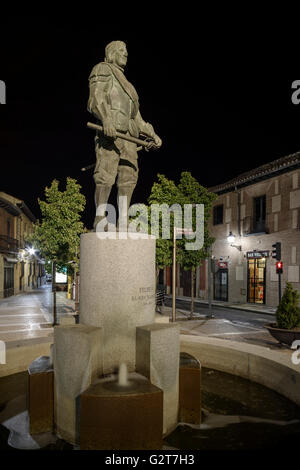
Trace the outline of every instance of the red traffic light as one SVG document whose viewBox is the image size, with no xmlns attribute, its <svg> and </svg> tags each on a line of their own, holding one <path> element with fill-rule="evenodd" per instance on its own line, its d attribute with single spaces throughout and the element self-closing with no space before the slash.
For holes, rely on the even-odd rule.
<svg viewBox="0 0 300 470">
<path fill-rule="evenodd" d="M 280 261 L 276 263 L 276 266 L 277 274 L 282 274 L 283 272 L 283 263 L 284 262 Z"/>
</svg>

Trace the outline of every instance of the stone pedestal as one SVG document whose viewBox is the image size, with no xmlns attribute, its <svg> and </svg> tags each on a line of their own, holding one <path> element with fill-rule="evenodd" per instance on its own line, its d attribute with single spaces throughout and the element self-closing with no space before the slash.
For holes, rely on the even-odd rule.
<svg viewBox="0 0 300 470">
<path fill-rule="evenodd" d="M 121 239 L 125 236 L 129 238 L 130 234 L 116 233 L 117 239 L 101 239 L 97 233 L 89 233 L 81 235 L 80 269 L 80 323 L 103 328 L 103 369 L 105 374 L 114 372 L 119 365 L 121 360 L 127 364 L 129 371 L 135 371 L 136 343 L 136 327 L 154 323 L 155 305 L 155 237 L 137 240 L 133 239 Z"/>
<path fill-rule="evenodd" d="M 125 386 L 119 386 L 116 377 L 100 380 L 91 386 L 81 396 L 80 439 L 80 448 L 86 450 L 143 450 L 147 449 L 158 450 L 162 448 L 163 393 L 160 389 L 152 385 L 148 380 L 136 373 L 131 373 L 129 377 L 129 384 Z"/>
<path fill-rule="evenodd" d="M 28 402 L 30 429 L 30 434 L 37 434 L 47 432 L 51 432 L 53 429 L 53 423 L 54 411 L 53 404 L 54 400 L 53 373 L 53 367 L 49 357 L 47 356 L 41 356 L 31 363 L 28 369 L 29 381 Z"/>
<path fill-rule="evenodd" d="M 76 322 L 75 317 L 72 315 L 63 315 L 58 318 L 58 321 L 59 325 L 63 326 L 68 325 L 74 325 Z"/>
<path fill-rule="evenodd" d="M 164 435 L 169 433 L 177 426 L 178 420 L 178 403 L 179 381 L 179 325 L 175 323 L 169 324 L 153 324 L 137 328 L 137 332 L 136 339 L 137 343 L 136 352 L 136 371 L 150 379 L 151 383 L 162 389 L 164 393 L 164 408 L 163 431 Z"/>
<path fill-rule="evenodd" d="M 89 387 L 91 383 L 99 377 L 103 371 L 102 365 L 101 342 L 101 329 L 84 325 L 67 325 L 54 327 L 54 364 L 55 386 L 55 421 L 57 434 L 63 439 L 73 444 L 77 443 L 79 439 L 79 397 L 81 393 Z"/>
</svg>

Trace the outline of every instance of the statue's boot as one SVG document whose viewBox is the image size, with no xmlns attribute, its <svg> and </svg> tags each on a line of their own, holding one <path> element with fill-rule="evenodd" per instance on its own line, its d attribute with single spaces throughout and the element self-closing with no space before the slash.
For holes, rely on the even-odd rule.
<svg viewBox="0 0 300 470">
<path fill-rule="evenodd" d="M 96 186 L 95 195 L 96 215 L 94 222 L 94 231 L 96 231 L 97 225 L 98 223 L 106 217 L 105 215 L 99 216 L 97 216 L 97 209 L 101 204 L 107 205 L 108 200 L 111 190 L 112 186 L 107 185 L 103 185 L 97 184 Z M 107 228 L 106 226 L 106 230 L 107 232 Z"/>
<path fill-rule="evenodd" d="M 119 212 L 118 227 L 118 231 L 124 232 L 124 231 L 128 232 L 128 211 L 129 209 L 132 196 L 134 190 L 136 185 L 135 184 L 133 185 L 122 185 L 118 186 L 118 206 Z"/>
</svg>

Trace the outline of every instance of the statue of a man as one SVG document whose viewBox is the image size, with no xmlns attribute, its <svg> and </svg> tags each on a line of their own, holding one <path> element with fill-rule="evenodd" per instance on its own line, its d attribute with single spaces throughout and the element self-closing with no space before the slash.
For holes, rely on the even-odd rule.
<svg viewBox="0 0 300 470">
<path fill-rule="evenodd" d="M 132 195 L 138 179 L 138 163 L 137 144 L 116 137 L 116 132 L 123 133 L 138 138 L 142 136 L 153 139 L 153 145 L 157 148 L 161 147 L 162 141 L 155 133 L 151 124 L 147 123 L 143 120 L 139 110 L 139 99 L 136 91 L 132 84 L 128 82 L 123 72 L 126 65 L 128 55 L 126 45 L 123 41 L 113 41 L 106 46 L 105 53 L 105 61 L 98 64 L 93 68 L 89 78 L 90 94 L 88 104 L 88 109 L 96 118 L 102 122 L 103 133 L 97 132 L 95 140 L 96 160 L 94 179 L 96 185 L 95 196 L 96 209 L 100 204 L 106 204 L 117 176 L 118 199 L 122 196 L 127 196 L 127 210 L 129 207 Z M 98 222 L 103 218 L 96 215 L 94 223 L 95 231 Z"/>
</svg>

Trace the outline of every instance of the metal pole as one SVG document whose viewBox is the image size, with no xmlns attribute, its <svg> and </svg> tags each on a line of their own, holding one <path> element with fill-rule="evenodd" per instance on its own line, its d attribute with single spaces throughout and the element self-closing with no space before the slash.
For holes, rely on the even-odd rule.
<svg viewBox="0 0 300 470">
<path fill-rule="evenodd" d="M 53 299 L 53 326 L 57 325 L 57 318 L 56 299 L 56 260 L 53 260 L 52 267 L 52 281 Z"/>
<path fill-rule="evenodd" d="M 208 297 L 209 317 L 212 317 L 212 308 L 211 289 L 211 248 L 209 248 L 208 255 L 209 255 L 208 258 Z"/>
<path fill-rule="evenodd" d="M 75 312 L 79 313 L 79 274 L 80 273 L 76 272 L 75 277 Z"/>
<path fill-rule="evenodd" d="M 279 300 L 279 304 L 281 301 L 282 296 L 281 289 L 281 273 L 279 273 L 278 276 L 278 284 Z"/>
<path fill-rule="evenodd" d="M 172 276 L 172 322 L 176 322 L 176 229 L 174 225 L 173 238 L 173 257 Z"/>
</svg>

